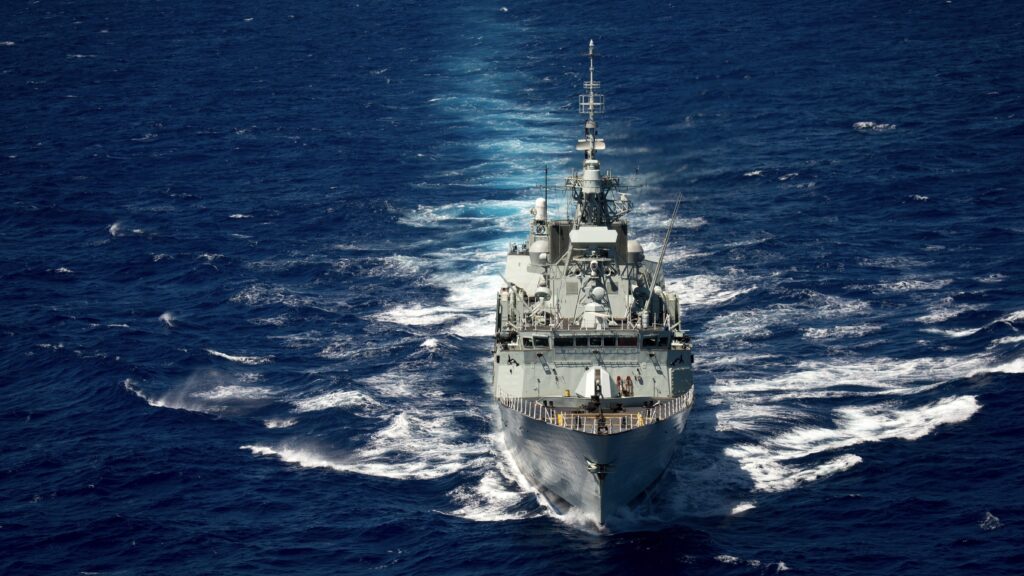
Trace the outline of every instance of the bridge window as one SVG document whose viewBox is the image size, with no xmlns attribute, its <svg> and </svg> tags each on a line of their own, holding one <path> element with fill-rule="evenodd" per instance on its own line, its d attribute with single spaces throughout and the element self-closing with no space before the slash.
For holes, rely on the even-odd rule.
<svg viewBox="0 0 1024 576">
<path fill-rule="evenodd" d="M 575 340 L 575 345 L 578 347 L 587 347 L 588 345 L 588 341 L 587 337 L 576 337 Z"/>
<path fill-rule="evenodd" d="M 523 337 L 521 340 L 523 349 L 524 348 L 532 348 L 533 346 L 533 339 L 529 337 Z"/>
<path fill-rule="evenodd" d="M 590 336 L 589 341 L 590 346 L 594 347 L 598 347 L 602 346 L 602 338 L 600 337 L 591 337 Z"/>
<path fill-rule="evenodd" d="M 630 337 L 619 337 L 617 341 L 619 347 L 637 347 L 637 338 L 632 336 Z"/>
<path fill-rule="evenodd" d="M 554 339 L 554 343 L 556 347 L 572 347 L 574 342 L 572 337 L 556 336 Z"/>
<path fill-rule="evenodd" d="M 642 348 L 654 348 L 658 346 L 658 342 L 659 338 L 656 336 L 643 336 L 642 341 Z"/>
<path fill-rule="evenodd" d="M 614 336 L 605 336 L 603 339 L 603 345 L 606 347 L 612 347 L 616 345 L 616 340 Z"/>
<path fill-rule="evenodd" d="M 537 348 L 548 348 L 549 344 L 549 338 L 546 336 L 536 336 L 533 338 L 534 342 L 534 346 Z"/>
</svg>

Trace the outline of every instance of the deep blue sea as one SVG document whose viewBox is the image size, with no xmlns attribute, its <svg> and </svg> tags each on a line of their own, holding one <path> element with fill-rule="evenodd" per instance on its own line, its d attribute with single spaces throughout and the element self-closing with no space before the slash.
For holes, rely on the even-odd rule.
<svg viewBox="0 0 1024 576">
<path fill-rule="evenodd" d="M 657 2 L 250 2 L 9 0 L 0 16 L 0 574 L 777 574 L 1022 574 L 1024 567 L 1024 16 L 1017 3 L 981 0 Z M 554 212 L 565 210 L 559 179 L 581 163 L 573 147 L 583 128 L 576 106 L 591 37 L 608 106 L 599 128 L 609 144 L 602 165 L 644 188 L 634 196 L 633 233 L 656 255 L 677 192 L 685 198 L 665 262 L 695 343 L 698 400 L 673 463 L 654 494 L 622 527 L 602 532 L 549 511 L 519 478 L 494 433 L 488 369 L 494 297 L 507 243 L 524 240 L 529 208 L 550 168 Z"/>
</svg>

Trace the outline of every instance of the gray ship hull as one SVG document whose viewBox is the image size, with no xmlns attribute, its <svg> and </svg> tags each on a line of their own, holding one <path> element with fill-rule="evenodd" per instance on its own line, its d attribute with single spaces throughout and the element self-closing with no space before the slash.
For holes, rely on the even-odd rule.
<svg viewBox="0 0 1024 576">
<path fill-rule="evenodd" d="M 637 498 L 662 475 L 673 455 L 688 414 L 688 409 L 680 411 L 661 421 L 623 433 L 599 435 L 570 430 L 532 419 L 517 411 L 499 404 L 500 425 L 508 449 L 515 463 L 524 476 L 550 500 L 568 503 L 602 526 L 619 510 Z"/>
</svg>

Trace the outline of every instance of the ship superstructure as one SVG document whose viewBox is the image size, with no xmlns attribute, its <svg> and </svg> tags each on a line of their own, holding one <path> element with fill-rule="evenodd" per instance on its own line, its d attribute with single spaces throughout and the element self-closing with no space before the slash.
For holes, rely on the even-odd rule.
<svg viewBox="0 0 1024 576">
<path fill-rule="evenodd" d="M 576 210 L 564 220 L 549 218 L 546 198 L 535 200 L 527 242 L 511 246 L 497 301 L 493 370 L 494 391 L 506 444 L 518 469 L 556 508 L 571 504 L 600 525 L 657 481 L 671 458 L 694 400 L 691 343 L 681 326 L 678 297 L 665 289 L 661 267 L 664 245 L 657 263 L 647 260 L 640 242 L 629 239 L 630 199 L 618 177 L 602 171 L 596 153 L 606 148 L 598 134 L 596 116 L 604 111 L 604 99 L 594 78 L 594 41 L 589 42 L 589 77 L 579 98 L 579 111 L 586 116 L 583 135 L 575 149 L 583 153 L 583 166 L 565 179 L 564 187 Z"/>
</svg>

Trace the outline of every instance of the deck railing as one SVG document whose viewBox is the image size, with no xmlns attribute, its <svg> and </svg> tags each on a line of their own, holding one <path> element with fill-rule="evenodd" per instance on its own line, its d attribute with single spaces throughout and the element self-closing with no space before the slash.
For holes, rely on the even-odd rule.
<svg viewBox="0 0 1024 576">
<path fill-rule="evenodd" d="M 630 431 L 666 419 L 679 412 L 692 406 L 694 393 L 692 388 L 682 396 L 657 402 L 652 406 L 637 411 L 598 413 L 579 413 L 544 405 L 540 400 L 531 398 L 502 397 L 498 399 L 501 404 L 530 418 L 563 428 L 591 434 L 615 434 Z"/>
</svg>

